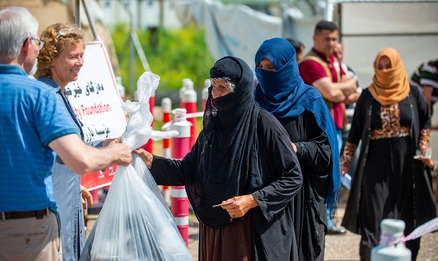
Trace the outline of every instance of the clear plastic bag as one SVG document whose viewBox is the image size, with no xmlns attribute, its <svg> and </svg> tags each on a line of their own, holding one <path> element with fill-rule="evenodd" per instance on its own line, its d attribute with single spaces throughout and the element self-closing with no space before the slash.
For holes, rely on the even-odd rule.
<svg viewBox="0 0 438 261">
<path fill-rule="evenodd" d="M 118 166 L 103 207 L 88 238 L 80 260 L 102 261 L 107 260 L 149 260 L 154 261 L 167 260 L 184 261 L 193 259 L 175 224 L 173 217 L 154 180 L 141 158 L 134 154 L 132 163 L 126 167 Z M 130 115 L 126 131 L 122 136 L 122 142 L 129 145 L 133 149 L 140 147 L 150 138 L 158 139 L 171 137 L 177 134 L 176 132 L 163 132 L 151 130 L 152 115 L 149 111 L 149 98 L 158 86 L 159 77 L 153 73 L 147 72 L 140 77 L 137 87 L 139 102 L 124 102 L 123 107 Z"/>
</svg>

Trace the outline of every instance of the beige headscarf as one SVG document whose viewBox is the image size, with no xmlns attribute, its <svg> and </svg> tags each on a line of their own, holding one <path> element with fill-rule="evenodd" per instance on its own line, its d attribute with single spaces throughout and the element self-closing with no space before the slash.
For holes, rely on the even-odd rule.
<svg viewBox="0 0 438 261">
<path fill-rule="evenodd" d="M 410 86 L 408 82 L 407 74 L 404 67 L 400 54 L 395 49 L 391 48 L 383 48 L 378 54 L 374 62 L 374 68 L 375 74 L 373 78 L 373 83 L 369 86 L 369 90 L 372 95 L 379 103 L 383 105 L 387 105 L 399 102 L 406 98 L 410 90 Z M 384 71 L 378 69 L 378 65 L 382 57 L 386 56 L 390 60 L 391 64 L 391 68 Z"/>
</svg>

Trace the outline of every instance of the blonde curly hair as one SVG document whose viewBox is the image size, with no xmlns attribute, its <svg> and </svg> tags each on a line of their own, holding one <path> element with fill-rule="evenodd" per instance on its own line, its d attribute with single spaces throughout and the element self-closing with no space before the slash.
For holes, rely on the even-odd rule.
<svg viewBox="0 0 438 261">
<path fill-rule="evenodd" d="M 40 37 L 45 43 L 44 47 L 40 51 L 38 57 L 38 66 L 37 71 L 35 74 L 35 78 L 39 78 L 45 76 L 51 78 L 51 73 L 50 69 L 52 60 L 64 51 L 69 49 L 73 46 L 75 46 L 79 44 L 83 44 L 85 49 L 84 40 L 84 33 L 82 29 L 73 24 L 60 23 L 56 23 L 46 28 L 42 33 Z"/>
</svg>

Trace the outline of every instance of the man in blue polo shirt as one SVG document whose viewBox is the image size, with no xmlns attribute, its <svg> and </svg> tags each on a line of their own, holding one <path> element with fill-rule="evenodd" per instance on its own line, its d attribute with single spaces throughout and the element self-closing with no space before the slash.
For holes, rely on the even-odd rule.
<svg viewBox="0 0 438 261">
<path fill-rule="evenodd" d="M 56 215 L 56 204 L 52 199 L 52 181 L 51 177 L 55 151 L 69 168 L 79 174 L 103 169 L 112 164 L 127 165 L 131 162 L 131 151 L 127 145 L 116 143 L 103 148 L 96 148 L 85 145 L 79 137 L 69 115 L 51 87 L 41 82 L 30 79 L 27 75 L 34 68 L 39 51 L 44 44 L 37 36 L 38 22 L 24 7 L 8 7 L 0 11 L 0 94 L 2 98 L 0 110 L 0 182 L 0 260 L 63 260 L 59 236 L 59 226 Z"/>
</svg>

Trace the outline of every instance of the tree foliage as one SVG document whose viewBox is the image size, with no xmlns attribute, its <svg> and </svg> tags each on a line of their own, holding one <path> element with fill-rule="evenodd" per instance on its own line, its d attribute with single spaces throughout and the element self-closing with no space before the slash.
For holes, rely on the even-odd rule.
<svg viewBox="0 0 438 261">
<path fill-rule="evenodd" d="M 149 64 L 152 72 L 160 76 L 160 90 L 177 90 L 181 88 L 183 78 L 190 78 L 194 83 L 195 89 L 201 89 L 205 79 L 209 78 L 209 71 L 214 61 L 204 41 L 205 33 L 203 28 L 196 27 L 193 25 L 182 29 L 169 29 L 161 28 L 155 32 L 150 30 L 144 31 L 138 31 L 137 34 Z M 112 36 L 119 58 L 120 68 L 123 84 L 127 88 L 129 81 L 129 46 L 128 42 L 129 30 L 128 26 L 124 24 L 118 24 L 112 32 Z M 145 72 L 136 52 L 135 67 L 134 82 Z M 121 57 L 120 53 L 124 54 Z"/>
</svg>

